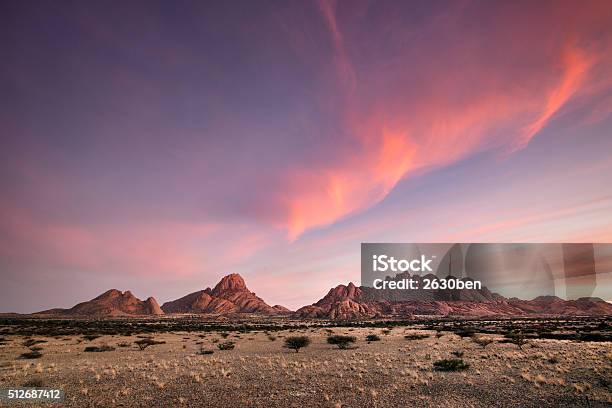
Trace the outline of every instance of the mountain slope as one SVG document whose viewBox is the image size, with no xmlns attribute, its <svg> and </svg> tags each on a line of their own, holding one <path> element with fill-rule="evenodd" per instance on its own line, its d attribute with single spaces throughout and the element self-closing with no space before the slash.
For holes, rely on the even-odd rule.
<svg viewBox="0 0 612 408">
<path fill-rule="evenodd" d="M 80 303 L 69 309 L 52 309 L 47 311 L 39 312 L 38 314 L 74 315 L 81 316 L 110 317 L 132 315 L 164 315 L 156 300 L 152 296 L 143 302 L 137 298 L 129 291 L 122 292 L 116 289 L 112 289 L 91 300 Z"/>
<path fill-rule="evenodd" d="M 485 286 L 481 289 L 447 291 L 435 290 L 431 291 L 415 290 L 379 290 L 368 287 L 357 287 L 352 282 L 347 285 L 339 285 L 332 289 L 318 302 L 298 309 L 294 315 L 300 318 L 324 318 L 338 320 L 349 320 L 379 317 L 403 317 L 415 315 L 460 316 L 512 316 L 535 315 L 612 315 L 612 305 L 598 298 L 585 298 L 567 301 L 554 296 L 542 296 L 532 300 L 507 299 L 500 295 L 490 292 Z"/>
<path fill-rule="evenodd" d="M 167 302 L 162 305 L 162 310 L 167 313 L 206 313 L 215 314 L 238 313 L 254 313 L 271 315 L 276 314 L 287 313 L 282 306 L 270 306 L 248 289 L 242 277 L 238 274 L 231 274 L 222 278 L 220 282 L 212 289 L 208 288 L 197 292 L 192 293 L 173 301 Z"/>
</svg>

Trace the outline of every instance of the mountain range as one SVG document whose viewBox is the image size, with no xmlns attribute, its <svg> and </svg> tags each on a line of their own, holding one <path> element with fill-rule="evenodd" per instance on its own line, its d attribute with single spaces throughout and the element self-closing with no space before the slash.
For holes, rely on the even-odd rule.
<svg viewBox="0 0 612 408">
<path fill-rule="evenodd" d="M 178 299 L 164 303 L 161 308 L 153 296 L 144 301 L 135 297 L 131 292 L 112 289 L 89 301 L 80 303 L 69 309 L 50 309 L 34 315 L 52 315 L 110 317 L 148 315 L 181 314 L 229 315 L 236 314 L 255 314 L 271 316 L 277 315 L 299 318 L 317 318 L 337 320 L 350 320 L 374 318 L 407 317 L 415 315 L 460 316 L 515 316 L 538 315 L 612 315 L 612 305 L 598 298 L 582 298 L 575 300 L 564 300 L 555 296 L 541 296 L 531 300 L 523 300 L 516 298 L 506 298 L 487 289 L 437 290 L 380 290 L 351 284 L 334 287 L 321 299 L 314 304 L 302 307 L 294 312 L 280 305 L 271 306 L 247 288 L 245 281 L 239 274 L 231 274 L 222 278 L 216 286 L 191 293 Z M 423 279 L 429 276 L 412 275 L 412 279 Z M 395 277 L 404 278 L 406 273 Z"/>
</svg>

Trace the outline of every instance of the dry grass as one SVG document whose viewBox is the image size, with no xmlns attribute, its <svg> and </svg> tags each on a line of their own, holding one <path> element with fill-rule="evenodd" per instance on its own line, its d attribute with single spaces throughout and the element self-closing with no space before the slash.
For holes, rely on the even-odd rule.
<svg viewBox="0 0 612 408">
<path fill-rule="evenodd" d="M 531 407 L 550 406 L 588 406 L 608 406 L 612 402 L 608 380 L 612 376 L 610 343 L 573 342 L 565 340 L 532 340 L 520 350 L 516 344 L 498 342 L 503 336 L 485 335 L 494 341 L 483 347 L 475 340 L 482 335 L 471 336 L 473 341 L 449 334 L 438 337 L 435 332 L 416 328 L 405 329 L 395 327 L 385 334 L 378 330 L 381 341 L 366 342 L 366 338 L 374 332 L 371 328 L 296 329 L 275 332 L 274 336 L 280 339 L 307 335 L 311 344 L 296 354 L 284 348 L 284 341 L 269 341 L 270 334 L 262 331 L 228 335 L 224 341 L 234 341 L 235 349 L 203 355 L 194 340 L 202 337 L 184 332 L 155 334 L 154 341 L 161 343 L 141 351 L 136 347 L 120 347 L 108 353 L 83 353 L 83 346 L 75 346 L 80 335 L 47 340 L 44 356 L 34 361 L 19 359 L 26 338 L 17 335 L 0 349 L 0 388 L 21 385 L 40 378 L 46 387 L 57 387 L 66 391 L 66 407 L 107 406 L 264 407 L 307 406 L 315 407 L 468 406 L 514 406 Z M 462 359 L 470 369 L 454 372 L 435 371 L 435 361 Z M 355 348 L 341 351 L 329 346 L 326 339 L 331 335 L 355 337 Z M 113 344 L 124 342 L 130 344 L 148 337 L 105 337 L 92 347 L 101 347 L 103 340 Z M 430 335 L 417 341 L 406 341 L 404 336 L 413 333 Z M 205 345 L 224 337 L 214 333 L 205 338 Z M 461 356 L 453 356 L 455 351 L 463 351 Z"/>
</svg>

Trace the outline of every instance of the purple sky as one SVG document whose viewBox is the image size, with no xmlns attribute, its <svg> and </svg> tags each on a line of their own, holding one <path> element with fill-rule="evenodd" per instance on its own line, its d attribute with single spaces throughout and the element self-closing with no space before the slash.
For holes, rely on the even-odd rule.
<svg viewBox="0 0 612 408">
<path fill-rule="evenodd" d="M 199 1 L 131 2 L 3 1 L 0 5 L 0 257 L 0 311 L 30 312 L 53 307 L 69 307 L 111 288 L 130 289 L 139 297 L 155 296 L 160 303 L 215 284 L 225 273 L 242 273 L 249 287 L 269 303 L 293 308 L 312 303 L 337 284 L 359 280 L 360 242 L 612 242 L 612 9 L 608 1 L 495 2 L 295 1 L 203 2 Z M 612 300 L 612 273 L 604 270 L 593 295 Z"/>
</svg>

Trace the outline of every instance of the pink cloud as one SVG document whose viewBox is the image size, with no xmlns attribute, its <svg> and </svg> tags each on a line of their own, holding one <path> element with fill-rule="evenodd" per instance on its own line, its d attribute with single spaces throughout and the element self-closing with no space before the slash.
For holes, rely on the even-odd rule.
<svg viewBox="0 0 612 408">
<path fill-rule="evenodd" d="M 381 69 L 363 70 L 363 55 L 376 54 L 356 40 L 361 27 L 350 17 L 343 24 L 338 18 L 338 11 L 345 3 L 319 1 L 319 11 L 328 31 L 332 51 L 329 67 L 338 81 L 322 91 L 322 106 L 334 113 L 350 148 L 339 148 L 330 142 L 319 147 L 334 151 L 333 159 L 314 164 L 298 163 L 284 171 L 287 175 L 275 193 L 267 197 L 269 207 L 275 209 L 274 223 L 285 229 L 291 241 L 307 230 L 328 225 L 369 208 L 382 201 L 401 179 L 412 174 L 450 165 L 478 153 L 492 149 L 514 152 L 524 149 L 533 138 L 577 96 L 585 92 L 602 93 L 610 84 L 595 81 L 596 68 L 612 62 L 600 46 L 608 40 L 603 36 L 595 46 L 583 44 L 594 36 L 603 21 L 595 8 L 590 12 L 582 12 L 575 16 L 569 7 L 545 17 L 549 20 L 544 27 L 524 28 L 511 24 L 517 9 L 501 10 L 487 22 L 490 38 L 466 37 L 457 49 L 447 50 L 448 55 L 436 55 L 429 61 L 420 60 L 415 70 L 409 57 L 399 53 L 381 65 Z M 434 19 L 423 35 L 445 30 L 439 24 L 458 24 L 449 16 L 450 20 Z M 388 30 L 399 38 L 412 32 L 390 19 Z M 554 36 L 545 28 L 569 22 L 566 35 Z M 507 50 L 507 54 L 491 59 L 492 45 Z M 515 48 L 517 42 L 529 45 Z"/>
</svg>

